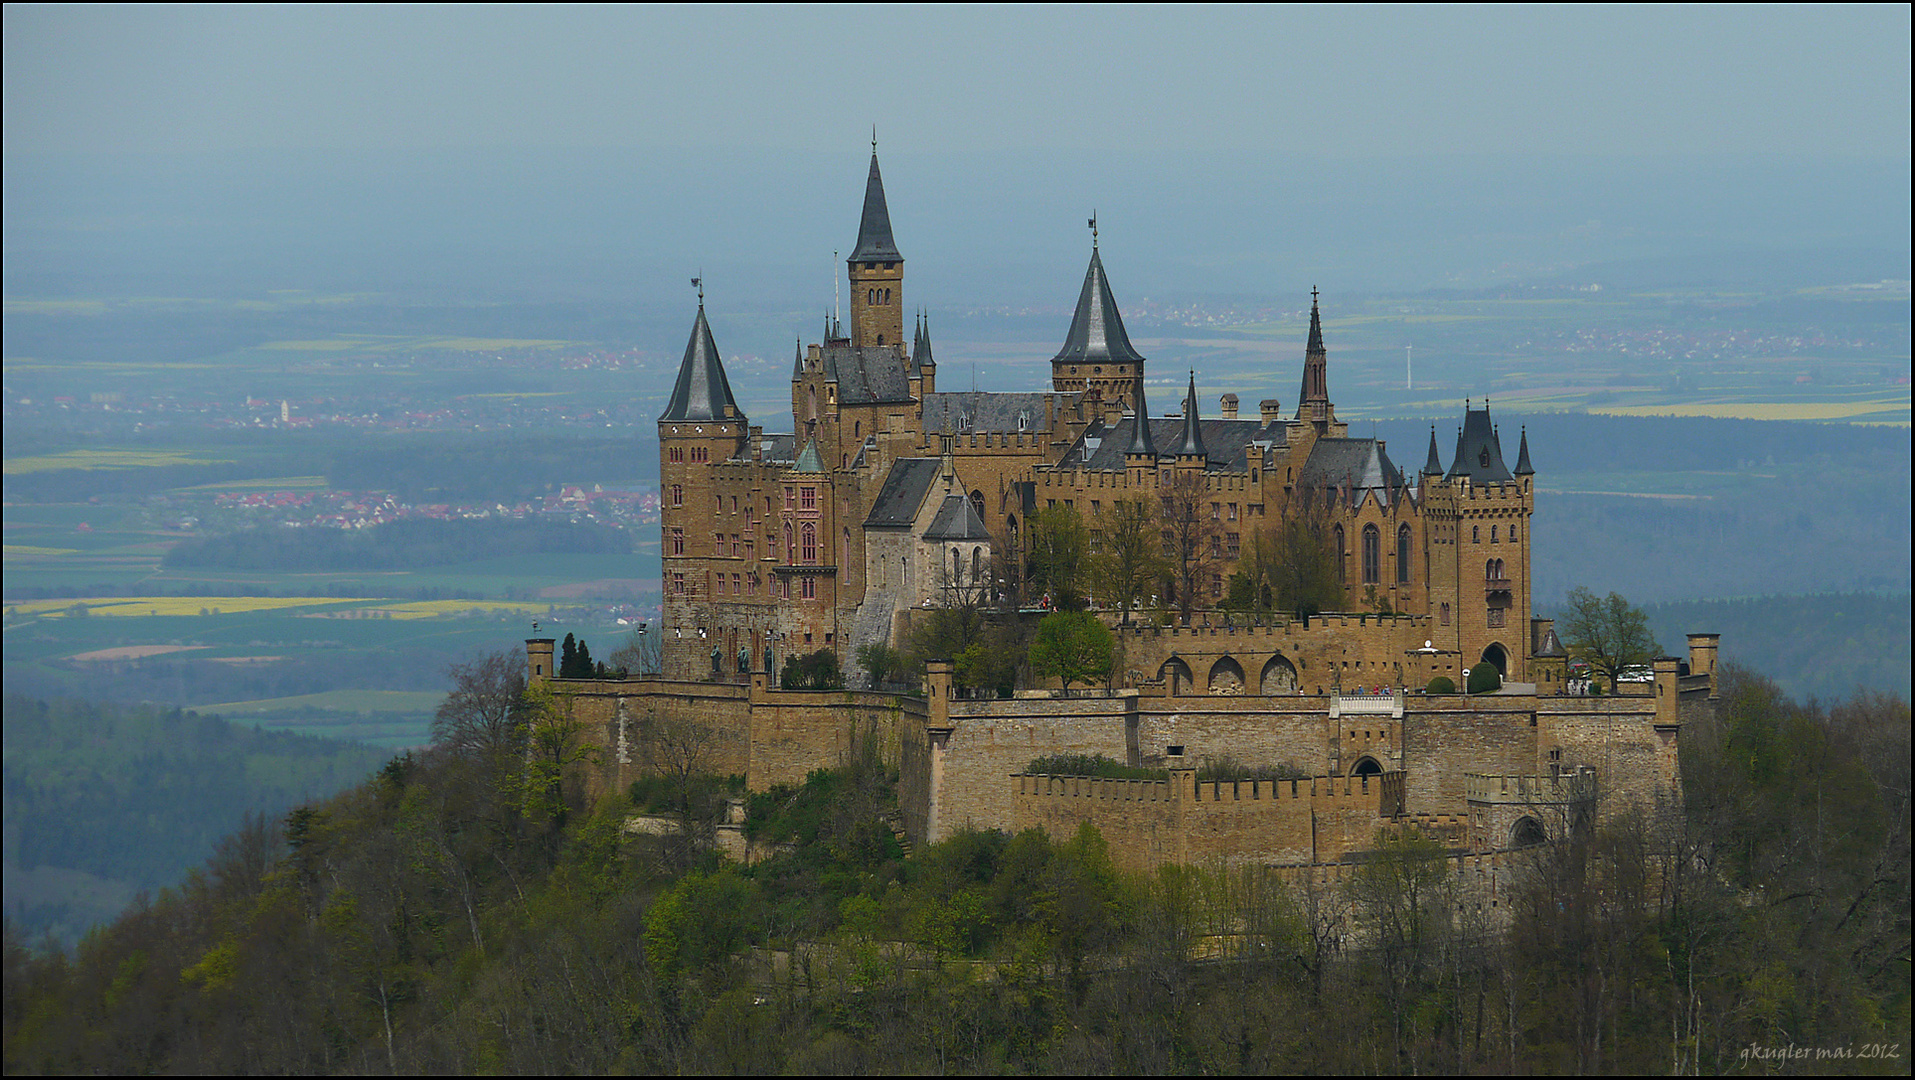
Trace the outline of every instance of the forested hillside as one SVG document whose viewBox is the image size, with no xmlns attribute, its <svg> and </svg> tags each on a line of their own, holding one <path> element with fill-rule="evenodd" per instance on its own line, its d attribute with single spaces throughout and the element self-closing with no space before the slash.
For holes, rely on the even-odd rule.
<svg viewBox="0 0 1915 1080">
<path fill-rule="evenodd" d="M 367 785 L 233 835 L 199 876 L 135 909 L 70 955 L 29 949 L 9 925 L 5 959 L 5 1065 L 9 1072 L 1195 1072 L 1769 1072 L 1750 1048 L 1823 1047 L 1843 1056 L 1789 1060 L 1790 1071 L 1906 1073 L 1910 1022 L 1909 707 L 1874 695 L 1826 712 L 1795 706 L 1764 680 L 1730 669 L 1720 723 L 1691 725 L 1681 737 L 1686 813 L 1664 830 L 1627 815 L 1577 844 L 1532 850 L 1502 908 L 1479 911 L 1438 852 L 1419 840 L 1390 841 L 1336 886 L 1288 887 L 1274 875 L 1183 869 L 1136 877 L 1116 871 L 1100 836 L 970 833 L 905 854 L 888 824 L 896 779 L 868 752 L 801 785 L 751 796 L 746 831 L 776 854 L 748 869 L 718 859 L 709 838 L 731 783 L 687 775 L 586 806 L 562 768 L 578 752 L 552 703 L 475 690 L 441 712 L 434 751 L 393 760 Z M 647 831 L 624 827 L 640 805 L 657 816 Z"/>
<path fill-rule="evenodd" d="M 9 693 L 4 700 L 4 850 L 7 924 L 35 936 L 46 931 L 72 941 L 96 922 L 110 920 L 135 893 L 176 884 L 187 871 L 203 862 L 249 813 L 277 819 L 290 806 L 355 786 L 383 760 L 379 751 L 335 740 L 265 732 L 179 709 L 35 699 Z"/>
</svg>

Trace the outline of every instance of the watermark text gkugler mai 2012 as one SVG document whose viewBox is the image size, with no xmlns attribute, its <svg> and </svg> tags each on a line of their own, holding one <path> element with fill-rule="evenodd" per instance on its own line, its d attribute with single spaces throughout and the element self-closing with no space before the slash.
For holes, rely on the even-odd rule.
<svg viewBox="0 0 1915 1080">
<path fill-rule="evenodd" d="M 1754 1061 L 1768 1062 L 1879 1059 L 1901 1059 L 1901 1044 L 1866 1044 L 1837 1047 L 1813 1047 L 1790 1044 L 1779 1046 L 1768 1046 L 1752 1043 L 1738 1052 L 1740 1063 L 1745 1065 Z"/>
</svg>

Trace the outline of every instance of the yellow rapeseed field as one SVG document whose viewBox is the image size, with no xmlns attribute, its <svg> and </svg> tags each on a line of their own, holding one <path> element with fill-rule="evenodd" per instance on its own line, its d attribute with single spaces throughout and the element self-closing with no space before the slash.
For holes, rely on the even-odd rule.
<svg viewBox="0 0 1915 1080">
<path fill-rule="evenodd" d="M 111 469 L 221 463 L 230 459 L 214 459 L 183 452 L 119 450 L 73 450 L 51 455 L 11 458 L 4 461 L 4 475 L 18 475 L 43 471 L 70 469 Z"/>
<path fill-rule="evenodd" d="M 20 613 L 58 616 L 76 605 L 83 605 L 91 616 L 198 616 L 202 610 L 226 613 L 248 612 L 320 605 L 367 604 L 375 601 L 366 598 L 205 596 L 201 597 L 151 597 L 71 598 L 28 601 L 9 605 Z"/>
</svg>

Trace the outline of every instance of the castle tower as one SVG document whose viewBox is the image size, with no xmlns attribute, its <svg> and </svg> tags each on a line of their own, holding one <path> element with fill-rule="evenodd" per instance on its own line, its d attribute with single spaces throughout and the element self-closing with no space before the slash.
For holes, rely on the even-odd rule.
<svg viewBox="0 0 1915 1080">
<path fill-rule="evenodd" d="M 1327 356 L 1321 326 L 1317 289 L 1312 289 L 1312 305 L 1303 376 L 1296 419 L 1316 422 L 1321 427 L 1335 421 L 1334 413 L 1327 389 Z"/>
<path fill-rule="evenodd" d="M 672 394 L 658 421 L 663 529 L 661 548 L 663 580 L 663 624 L 681 633 L 700 628 L 720 553 L 712 539 L 725 525 L 712 495 L 712 466 L 741 455 L 748 439 L 749 422 L 735 402 L 705 314 L 701 284 L 698 311 Z M 666 639 L 665 671 L 697 670 L 676 641 Z"/>
<path fill-rule="evenodd" d="M 1094 240 L 1093 252 L 1065 344 L 1053 360 L 1053 388 L 1061 392 L 1083 391 L 1105 404 L 1120 401 L 1134 409 L 1133 389 L 1141 385 L 1145 358 L 1131 346 Z"/>
<path fill-rule="evenodd" d="M 1426 475 L 1425 486 L 1433 489 L 1423 504 L 1437 534 L 1448 541 L 1431 548 L 1431 605 L 1438 618 L 1437 633 L 1449 640 L 1469 666 L 1485 660 L 1496 664 L 1507 679 L 1523 680 L 1527 671 L 1528 625 L 1532 602 L 1529 527 L 1533 506 L 1533 472 L 1525 453 L 1519 457 L 1517 473 L 1510 472 L 1487 404 L 1480 410 L 1467 407 L 1449 472 L 1439 480 Z"/>
<path fill-rule="evenodd" d="M 874 142 L 857 243 L 847 262 L 851 295 L 851 346 L 893 346 L 902 351 L 906 344 L 903 335 L 902 259 L 894 240 Z"/>
<path fill-rule="evenodd" d="M 1134 379 L 1133 395 L 1134 409 L 1131 435 L 1125 451 L 1126 467 L 1130 469 L 1155 469 L 1159 455 L 1151 434 L 1143 381 L 1140 374 Z"/>
</svg>

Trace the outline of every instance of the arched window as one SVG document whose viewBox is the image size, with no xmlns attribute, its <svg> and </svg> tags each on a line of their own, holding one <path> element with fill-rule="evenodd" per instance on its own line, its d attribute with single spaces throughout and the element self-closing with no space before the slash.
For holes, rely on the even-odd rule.
<svg viewBox="0 0 1915 1080">
<path fill-rule="evenodd" d="M 808 393 L 809 419 L 816 421 L 818 417 L 818 404 L 817 391 L 815 386 L 809 388 Z"/>
<path fill-rule="evenodd" d="M 1498 543 L 1498 526 L 1493 524 L 1491 528 L 1491 543 Z"/>
<path fill-rule="evenodd" d="M 1450 625 L 1451 619 L 1451 611 L 1450 604 L 1446 602 L 1440 605 L 1440 625 L 1446 626 Z"/>
<path fill-rule="evenodd" d="M 1485 580 L 1494 580 L 1497 576 L 1495 570 L 1495 560 L 1487 560 L 1485 567 Z"/>
<path fill-rule="evenodd" d="M 850 563 L 850 535 L 847 527 L 842 534 L 838 565 L 842 567 L 848 567 Z"/>
<path fill-rule="evenodd" d="M 788 566 L 797 562 L 793 531 L 790 524 L 786 523 L 783 531 L 787 562 Z"/>
<path fill-rule="evenodd" d="M 1506 580 L 1507 577 L 1504 560 L 1498 559 L 1495 564 L 1495 576 L 1497 580 Z"/>
<path fill-rule="evenodd" d="M 1373 525 L 1365 525 L 1362 534 L 1362 561 L 1363 583 L 1368 584 L 1376 584 L 1380 582 L 1380 531 Z"/>
<path fill-rule="evenodd" d="M 1472 543 L 1480 543 L 1481 539 L 1480 532 L 1480 526 L 1472 526 Z"/>
<path fill-rule="evenodd" d="M 802 528 L 803 561 L 807 564 L 815 564 L 817 560 L 817 547 L 816 528 L 810 523 L 806 523 Z"/>
<path fill-rule="evenodd" d="M 969 496 L 972 507 L 979 517 L 980 521 L 984 520 L 985 510 L 985 502 L 983 494 L 981 490 L 974 490 Z"/>
<path fill-rule="evenodd" d="M 1340 583 L 1347 581 L 1347 548 L 1343 529 L 1340 525 L 1333 528 L 1333 539 L 1334 547 L 1337 557 L 1337 566 Z"/>
<path fill-rule="evenodd" d="M 1411 528 L 1407 523 L 1399 527 L 1397 538 L 1397 556 L 1396 581 L 1400 584 L 1410 583 L 1411 551 Z"/>
<path fill-rule="evenodd" d="M 980 547 L 974 547 L 971 554 L 971 580 L 974 585 L 982 580 L 983 572 Z"/>
<path fill-rule="evenodd" d="M 1518 537 L 1518 527 L 1514 524 L 1510 524 L 1508 531 L 1508 540 L 1513 543 L 1517 541 Z"/>
</svg>

